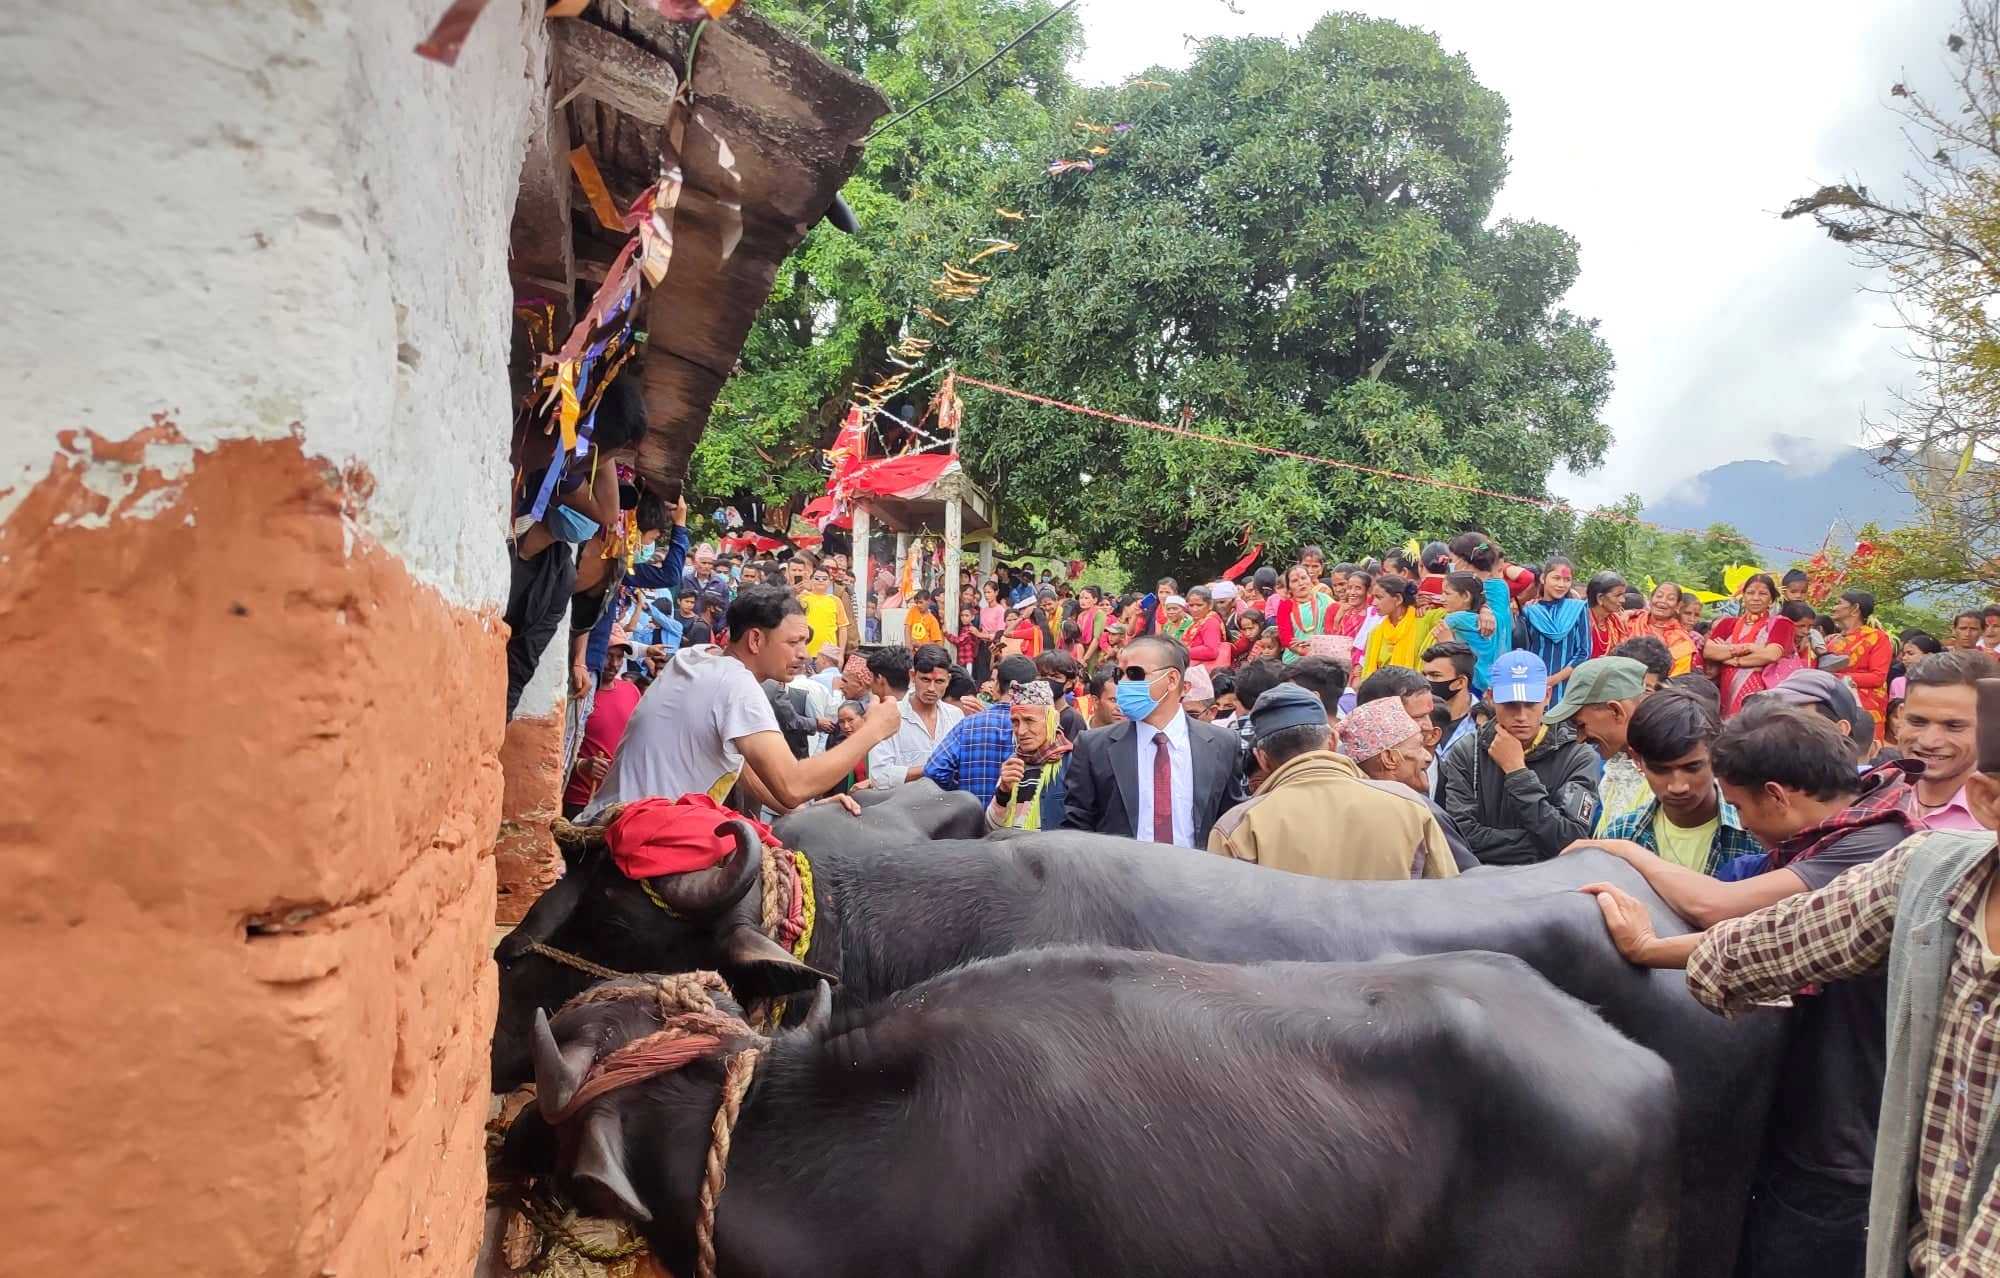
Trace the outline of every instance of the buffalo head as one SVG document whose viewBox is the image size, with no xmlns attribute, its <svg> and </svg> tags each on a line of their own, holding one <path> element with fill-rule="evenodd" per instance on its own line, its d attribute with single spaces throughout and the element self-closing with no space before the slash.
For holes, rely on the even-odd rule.
<svg viewBox="0 0 2000 1278">
<path fill-rule="evenodd" d="M 559 1171 L 575 1198 L 595 1212 L 623 1216 L 643 1224 L 654 1221 L 653 1200 L 676 1197 L 675 1174 L 666 1163 L 699 1169 L 702 1159 L 681 1157 L 678 1142 L 708 1143 L 722 1077 L 719 1060 L 734 1044 L 728 1043 L 647 1085 L 617 1090 L 591 1101 L 569 1120 L 577 1129 L 573 1138 L 561 1143 L 548 1134 L 548 1126 L 575 1095 L 592 1065 L 617 1049 L 659 1030 L 666 1023 L 659 1000 L 651 996 L 660 977 L 646 974 L 603 984 L 593 994 L 610 996 L 569 1004 L 553 1020 L 537 1011 L 532 1052 L 538 1104 L 515 1121 L 535 1138 L 509 1141 L 515 1149 L 533 1149 L 540 1164 L 528 1169 L 539 1175 Z M 793 1040 L 824 1035 L 830 1023 L 831 987 L 821 979 L 805 1024 L 780 1037 Z M 717 1011 L 740 1018 L 744 1010 L 727 991 L 711 994 Z"/>
<path fill-rule="evenodd" d="M 558 827 L 567 871 L 496 948 L 500 998 L 493 1043 L 493 1087 L 507 1091 L 527 1080 L 532 1066 L 531 1046 L 537 1010 L 551 1012 L 598 978 L 538 949 L 546 947 L 620 973 L 718 970 L 742 999 L 789 996 L 835 978 L 801 962 L 761 932 L 763 846 L 754 829 L 740 820 L 724 823 L 738 846 L 712 869 L 635 880 L 624 877 L 603 845 L 602 827 Z"/>
</svg>

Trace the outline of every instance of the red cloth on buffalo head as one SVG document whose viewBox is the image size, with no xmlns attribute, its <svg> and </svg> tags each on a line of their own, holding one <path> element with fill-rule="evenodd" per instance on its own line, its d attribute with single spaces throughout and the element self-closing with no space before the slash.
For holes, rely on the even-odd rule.
<svg viewBox="0 0 2000 1278">
<path fill-rule="evenodd" d="M 605 830 L 605 840 L 615 864 L 627 878 L 639 879 L 711 869 L 736 849 L 737 843 L 728 830 L 729 821 L 745 820 L 769 848 L 779 845 L 769 827 L 721 805 L 705 794 L 690 793 L 677 800 L 650 798 L 627 803 Z"/>
</svg>

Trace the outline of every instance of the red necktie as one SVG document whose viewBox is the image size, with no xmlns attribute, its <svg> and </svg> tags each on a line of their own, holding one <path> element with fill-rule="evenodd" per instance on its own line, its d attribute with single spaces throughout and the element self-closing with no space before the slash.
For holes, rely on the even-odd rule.
<svg viewBox="0 0 2000 1278">
<path fill-rule="evenodd" d="M 1174 844 L 1171 749 L 1165 732 L 1156 732 L 1154 739 L 1156 746 L 1153 775 L 1153 842 Z"/>
</svg>

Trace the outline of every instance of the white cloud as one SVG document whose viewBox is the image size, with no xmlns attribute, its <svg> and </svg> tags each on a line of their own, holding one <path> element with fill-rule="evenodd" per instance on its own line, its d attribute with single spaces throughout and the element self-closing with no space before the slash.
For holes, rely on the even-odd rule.
<svg viewBox="0 0 2000 1278">
<path fill-rule="evenodd" d="M 1558 491 L 1588 503 L 1635 491 L 1652 499 L 1701 470 L 1733 460 L 1777 456 L 1780 435 L 1836 446 L 1859 440 L 1865 415 L 1883 413 L 1907 375 L 1893 316 L 1839 249 L 1809 226 L 1776 218 L 1785 202 L 1824 181 L 1851 176 L 1890 189 L 1903 168 L 1896 122 L 1884 106 L 1887 88 L 1907 71 L 1921 84 L 1934 80 L 1955 7 L 1951 0 L 1702 2 L 1669 10 L 1577 0 L 1500 4 L 1485 0 L 1354 0 L 1345 6 L 1434 31 L 1448 50 L 1465 53 L 1480 81 L 1504 95 L 1512 111 L 1511 171 L 1495 213 L 1556 223 L 1581 241 L 1583 273 L 1566 304 L 1599 320 L 1619 365 L 1607 414 L 1616 439 L 1603 467 L 1587 476 L 1557 476 Z M 1278 0 L 1236 0 L 1239 16 L 1218 0 L 1086 0 L 1080 8 L 1089 45 L 1078 69 L 1087 82 L 1115 82 L 1154 66 L 1183 67 L 1195 49 L 1186 36 L 1300 35 L 1325 8 Z"/>
</svg>

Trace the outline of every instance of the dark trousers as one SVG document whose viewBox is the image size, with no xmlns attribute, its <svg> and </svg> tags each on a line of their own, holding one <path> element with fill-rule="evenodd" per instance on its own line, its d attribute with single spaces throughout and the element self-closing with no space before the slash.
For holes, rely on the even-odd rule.
<svg viewBox="0 0 2000 1278">
<path fill-rule="evenodd" d="M 1837 1180 L 1799 1169 L 1779 1159 L 1767 1158 L 1753 1178 L 1736 1278 L 1863 1278 L 1866 1258 L 1869 1186 Z"/>
<path fill-rule="evenodd" d="M 507 713 L 510 719 L 527 684 L 534 675 L 540 657 L 560 625 L 574 588 L 576 567 L 570 544 L 558 540 L 534 557 L 524 560 L 508 548 L 511 570 L 509 596 L 504 618 L 511 630 L 506 649 L 508 668 Z"/>
</svg>

